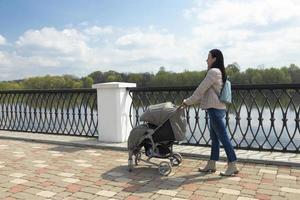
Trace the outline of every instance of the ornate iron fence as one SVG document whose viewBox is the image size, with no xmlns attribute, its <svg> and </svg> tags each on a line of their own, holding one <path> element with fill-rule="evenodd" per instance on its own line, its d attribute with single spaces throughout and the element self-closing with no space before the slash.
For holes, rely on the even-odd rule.
<svg viewBox="0 0 300 200">
<path fill-rule="evenodd" d="M 232 143 L 235 147 L 240 149 L 263 150 L 291 152 L 299 152 L 300 144 L 300 129 L 299 125 L 300 99 L 300 84 L 273 84 L 269 85 L 233 85 L 233 103 L 228 106 L 226 117 L 226 126 L 231 138 Z M 155 87 L 151 88 L 128 88 L 133 101 L 130 110 L 130 115 L 131 123 L 133 127 L 140 124 L 139 117 L 146 109 L 149 105 L 163 102 L 170 101 L 177 105 L 181 103 L 183 99 L 191 95 L 197 87 Z M 186 113 L 188 125 L 186 140 L 181 143 L 185 144 L 205 146 L 209 146 L 210 142 L 208 120 L 209 120 L 207 112 L 202 110 L 197 106 L 191 106 L 186 109 Z"/>
<path fill-rule="evenodd" d="M 99 134 L 97 128 L 98 124 L 97 111 L 97 97 L 95 89 L 71 89 L 67 90 L 14 90 L 0 91 L 0 130 L 9 130 L 27 132 L 47 133 L 80 136 L 96 136 Z"/>
</svg>

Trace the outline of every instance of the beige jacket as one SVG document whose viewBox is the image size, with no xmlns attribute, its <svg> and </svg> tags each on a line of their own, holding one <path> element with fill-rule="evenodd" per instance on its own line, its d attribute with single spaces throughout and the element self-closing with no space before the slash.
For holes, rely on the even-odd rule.
<svg viewBox="0 0 300 200">
<path fill-rule="evenodd" d="M 224 103 L 220 102 L 218 95 L 219 95 L 223 84 L 222 78 L 222 74 L 220 70 L 216 68 L 213 68 L 208 70 L 207 75 L 194 92 L 189 98 L 183 100 L 186 105 L 191 105 L 195 104 L 200 103 L 200 107 L 203 109 L 213 108 L 222 109 L 226 109 L 226 105 Z"/>
</svg>

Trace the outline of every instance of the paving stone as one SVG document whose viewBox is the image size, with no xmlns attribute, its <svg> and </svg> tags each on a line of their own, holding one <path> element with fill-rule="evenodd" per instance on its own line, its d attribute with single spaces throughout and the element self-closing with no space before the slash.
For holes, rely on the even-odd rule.
<svg viewBox="0 0 300 200">
<path fill-rule="evenodd" d="M 132 194 L 127 192 L 122 191 L 120 192 L 118 192 L 114 197 L 114 198 L 121 197 L 123 198 L 121 199 L 124 199 Z"/>
<path fill-rule="evenodd" d="M 18 173 L 12 173 L 14 174 L 9 174 L 9 176 L 13 177 L 20 178 L 24 176 L 26 176 L 26 174 Z"/>
<path fill-rule="evenodd" d="M 9 192 L 0 192 L 0 198 L 3 199 L 13 194 Z M 19 193 L 17 194 L 21 194 L 23 193 Z"/>
<path fill-rule="evenodd" d="M 233 181 L 237 181 L 235 182 L 241 181 L 241 178 L 239 177 L 229 177 L 228 180 Z"/>
<path fill-rule="evenodd" d="M 204 190 L 198 189 L 200 190 L 195 191 L 194 194 L 203 196 L 208 197 L 214 197 L 219 193 Z"/>
<path fill-rule="evenodd" d="M 121 178 L 114 179 L 116 180 L 114 181 L 121 182 L 125 182 L 126 183 L 132 181 L 132 179 L 126 178 L 121 177 Z"/>
<path fill-rule="evenodd" d="M 56 193 L 49 191 L 40 191 L 42 192 L 38 192 L 36 195 L 44 197 L 49 198 L 55 195 Z"/>
<path fill-rule="evenodd" d="M 263 173 L 272 174 L 277 174 L 277 171 L 274 170 L 262 169 L 259 171 L 259 174 Z"/>
<path fill-rule="evenodd" d="M 236 195 L 230 194 L 223 194 L 222 199 L 223 200 L 237 200 L 238 197 Z"/>
<path fill-rule="evenodd" d="M 286 193 L 285 196 L 288 200 L 299 200 L 299 194 L 293 193 Z"/>
<path fill-rule="evenodd" d="M 17 184 L 23 184 L 29 181 L 22 179 L 14 179 L 9 182 Z"/>
<path fill-rule="evenodd" d="M 198 187 L 202 190 L 204 190 L 214 192 L 218 192 L 220 188 L 218 187 L 214 187 L 207 185 L 201 185 Z"/>
<path fill-rule="evenodd" d="M 40 160 L 35 160 L 31 162 L 35 163 L 40 164 L 47 162 L 46 161 Z"/>
<path fill-rule="evenodd" d="M 28 199 L 32 200 L 30 199 L 39 200 L 43 200 L 46 198 L 42 196 L 32 195 L 34 194 L 22 193 L 17 193 L 12 195 L 11 196 L 11 197 L 19 199 Z"/>
<path fill-rule="evenodd" d="M 293 193 L 295 193 L 300 194 L 300 190 L 298 189 L 286 187 L 282 187 L 280 190 L 284 192 Z"/>
<path fill-rule="evenodd" d="M 92 199 L 96 197 L 97 196 L 89 193 L 83 192 L 77 192 L 75 193 L 70 196 L 75 197 L 78 199 Z"/>
<path fill-rule="evenodd" d="M 176 196 L 177 192 L 178 191 L 166 190 L 160 190 L 156 193 L 169 196 Z"/>
<path fill-rule="evenodd" d="M 106 174 L 109 176 L 118 177 L 124 176 L 123 175 L 125 174 L 118 172 L 111 172 Z"/>
<path fill-rule="evenodd" d="M 179 190 L 177 194 L 176 193 L 176 197 L 183 198 L 188 198 L 186 199 L 190 198 L 190 196 L 194 193 L 191 191 Z"/>
<path fill-rule="evenodd" d="M 49 165 L 43 164 L 35 164 L 37 165 L 33 165 L 34 167 L 41 168 L 47 167 Z"/>
<path fill-rule="evenodd" d="M 271 196 L 271 200 L 287 200 L 287 198 L 286 197 L 278 196 Z"/>
<path fill-rule="evenodd" d="M 57 175 L 65 177 L 71 177 L 75 175 L 72 173 L 60 173 Z"/>
<path fill-rule="evenodd" d="M 80 181 L 79 179 L 70 178 L 66 178 L 61 180 L 69 183 L 76 183 Z"/>
<path fill-rule="evenodd" d="M 236 199 L 238 200 L 259 200 L 255 198 L 246 197 L 241 196 Z"/>
<path fill-rule="evenodd" d="M 92 167 L 94 165 L 83 163 L 81 163 L 76 166 L 85 167 Z"/>
<path fill-rule="evenodd" d="M 257 193 L 269 195 L 279 195 L 279 191 L 275 190 L 260 189 L 259 190 L 258 188 Z"/>
<path fill-rule="evenodd" d="M 77 159 L 79 160 L 74 160 L 74 162 L 79 163 L 87 163 L 89 161 L 85 160 L 83 160 Z"/>
<path fill-rule="evenodd" d="M 258 186 L 258 189 L 263 189 L 270 190 L 279 191 L 280 189 L 280 187 L 272 185 L 262 184 Z"/>
<path fill-rule="evenodd" d="M 250 190 L 245 189 L 241 190 L 241 193 L 239 194 L 244 195 L 248 195 L 252 196 L 256 194 L 256 191 L 254 190 Z"/>
<path fill-rule="evenodd" d="M 35 195 L 36 194 L 39 192 L 40 192 L 40 190 L 35 188 L 29 188 L 25 190 L 24 191 L 24 192 Z"/>
<path fill-rule="evenodd" d="M 110 188 L 110 190 L 117 193 L 123 190 L 123 187 L 114 187 Z"/>
<path fill-rule="evenodd" d="M 65 191 L 65 188 L 54 186 L 53 185 L 51 186 L 46 187 L 47 189 L 48 190 L 53 192 L 58 193 Z"/>
<path fill-rule="evenodd" d="M 145 198 L 149 198 L 154 194 L 151 192 L 146 192 L 142 193 L 134 193 L 135 195 L 141 197 Z"/>
<path fill-rule="evenodd" d="M 293 180 L 297 180 L 297 177 L 296 176 L 284 175 L 280 175 L 282 174 L 276 176 L 278 177 L 276 178 L 281 179 L 286 179 Z"/>
<path fill-rule="evenodd" d="M 218 192 L 225 193 L 226 194 L 239 195 L 240 193 L 240 191 L 238 190 L 229 189 L 225 188 L 220 188 Z"/>
<path fill-rule="evenodd" d="M 118 193 L 110 191 L 104 190 L 102 190 L 98 192 L 95 194 L 102 196 L 108 197 L 112 197 Z"/>
</svg>

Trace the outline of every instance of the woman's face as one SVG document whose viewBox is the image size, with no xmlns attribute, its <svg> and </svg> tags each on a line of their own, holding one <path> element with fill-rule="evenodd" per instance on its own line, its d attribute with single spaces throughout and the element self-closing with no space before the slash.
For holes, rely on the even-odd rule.
<svg viewBox="0 0 300 200">
<path fill-rule="evenodd" d="M 207 66 L 209 70 L 210 69 L 212 65 L 216 60 L 216 58 L 213 58 L 211 54 L 212 53 L 209 53 L 206 61 L 207 62 Z"/>
</svg>

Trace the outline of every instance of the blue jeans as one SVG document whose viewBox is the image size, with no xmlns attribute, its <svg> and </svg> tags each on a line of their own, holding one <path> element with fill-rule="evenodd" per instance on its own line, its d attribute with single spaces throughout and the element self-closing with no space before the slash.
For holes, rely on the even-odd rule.
<svg viewBox="0 0 300 200">
<path fill-rule="evenodd" d="M 215 161 L 219 160 L 220 147 L 220 143 L 218 142 L 221 142 L 224 148 L 229 162 L 232 162 L 237 160 L 234 150 L 227 133 L 224 121 L 225 113 L 226 115 L 226 110 L 222 109 L 209 108 L 207 111 L 208 111 L 210 122 L 210 135 L 212 142 L 210 159 Z"/>
</svg>

